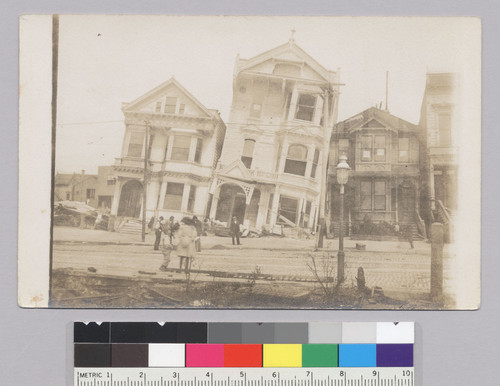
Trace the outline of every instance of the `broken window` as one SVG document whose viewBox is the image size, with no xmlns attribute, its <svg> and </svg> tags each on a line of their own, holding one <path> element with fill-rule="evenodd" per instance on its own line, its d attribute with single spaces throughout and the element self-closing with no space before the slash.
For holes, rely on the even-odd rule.
<svg viewBox="0 0 500 386">
<path fill-rule="evenodd" d="M 290 145 L 289 147 L 284 170 L 285 173 L 293 174 L 303 176 L 305 176 L 305 172 L 307 163 L 307 148 L 302 145 Z"/>
<path fill-rule="evenodd" d="M 296 224 L 297 216 L 298 200 L 296 199 L 280 196 L 279 207 L 279 215 Z M 278 222 L 284 223 L 283 219 L 278 218 Z"/>
<path fill-rule="evenodd" d="M 301 120 L 309 121 L 313 121 L 315 105 L 316 103 L 316 97 L 312 95 L 306 94 L 300 94 L 297 103 L 296 113 L 295 118 Z"/>
</svg>

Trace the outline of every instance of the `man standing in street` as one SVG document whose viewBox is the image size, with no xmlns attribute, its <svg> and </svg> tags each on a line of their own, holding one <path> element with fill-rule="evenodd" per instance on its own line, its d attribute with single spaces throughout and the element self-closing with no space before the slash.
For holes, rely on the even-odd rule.
<svg viewBox="0 0 500 386">
<path fill-rule="evenodd" d="M 230 226 L 230 231 L 232 238 L 232 244 L 235 245 L 235 239 L 236 237 L 237 245 L 241 245 L 240 242 L 239 235 L 240 237 L 240 224 L 236 216 L 233 216 Z"/>
<path fill-rule="evenodd" d="M 161 241 L 162 227 L 163 219 L 164 219 L 161 215 L 155 225 L 155 237 L 154 250 L 159 250 L 159 246 Z"/>
</svg>

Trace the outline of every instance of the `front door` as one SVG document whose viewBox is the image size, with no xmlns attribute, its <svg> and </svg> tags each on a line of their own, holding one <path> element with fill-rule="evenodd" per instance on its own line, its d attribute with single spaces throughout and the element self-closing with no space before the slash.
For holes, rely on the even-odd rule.
<svg viewBox="0 0 500 386">
<path fill-rule="evenodd" d="M 131 180 L 124 184 L 121 192 L 118 210 L 118 216 L 131 217 L 138 218 L 140 215 L 142 203 L 142 199 L 143 187 L 139 181 Z"/>
<path fill-rule="evenodd" d="M 411 223 L 414 221 L 416 208 L 415 205 L 416 196 L 414 187 L 409 186 L 400 186 L 398 194 L 398 214 L 400 223 Z"/>
</svg>

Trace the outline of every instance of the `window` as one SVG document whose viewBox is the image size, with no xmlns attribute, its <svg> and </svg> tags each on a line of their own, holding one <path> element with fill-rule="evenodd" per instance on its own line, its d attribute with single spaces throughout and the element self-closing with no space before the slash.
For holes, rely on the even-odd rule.
<svg viewBox="0 0 500 386">
<path fill-rule="evenodd" d="M 361 135 L 361 162 L 386 162 L 386 135 Z"/>
<path fill-rule="evenodd" d="M 144 134 L 139 132 L 132 132 L 130 135 L 128 150 L 127 156 L 132 157 L 140 157 L 142 156 L 142 152 L 144 139 Z"/>
<path fill-rule="evenodd" d="M 176 112 L 177 97 L 166 97 L 165 105 L 164 109 L 164 113 L 173 114 L 177 113 Z"/>
<path fill-rule="evenodd" d="M 307 163 L 307 147 L 300 145 L 290 145 L 289 147 L 284 170 L 285 173 L 293 174 L 303 176 L 305 176 L 305 172 Z"/>
<path fill-rule="evenodd" d="M 383 135 L 375 135 L 374 138 L 374 161 L 377 162 L 385 162 L 386 160 L 386 137 Z"/>
<path fill-rule="evenodd" d="M 201 138 L 197 138 L 196 148 L 194 161 L 197 163 L 199 163 L 201 162 L 201 158 L 202 152 L 203 141 Z"/>
<path fill-rule="evenodd" d="M 361 138 L 361 161 L 364 162 L 371 162 L 372 160 L 372 136 L 363 135 Z"/>
<path fill-rule="evenodd" d="M 409 161 L 409 138 L 407 137 L 401 137 L 400 136 L 398 145 L 399 155 L 399 159 L 398 157 L 399 162 L 404 163 L 408 163 Z"/>
<path fill-rule="evenodd" d="M 107 180 L 107 184 L 108 186 L 115 185 L 116 183 L 116 179 L 112 177 L 109 177 Z"/>
<path fill-rule="evenodd" d="M 301 94 L 298 99 L 296 113 L 295 118 L 300 120 L 311 121 L 313 120 L 314 112 L 316 101 L 316 97 L 312 95 L 305 94 Z"/>
<path fill-rule="evenodd" d="M 374 209 L 377 210 L 385 210 L 386 208 L 386 185 L 385 181 L 375 181 L 374 184 Z"/>
<path fill-rule="evenodd" d="M 162 102 L 161 101 L 157 101 L 159 102 L 156 102 L 155 108 L 155 112 L 158 113 L 162 112 L 161 111 Z"/>
<path fill-rule="evenodd" d="M 66 200 L 70 200 L 70 193 L 68 192 L 66 192 Z"/>
<path fill-rule="evenodd" d="M 252 103 L 250 111 L 250 117 L 256 118 L 260 118 L 261 114 L 262 106 L 262 104 L 258 103 Z"/>
<path fill-rule="evenodd" d="M 310 217 L 311 213 L 311 209 L 312 205 L 311 201 L 306 201 L 306 204 L 304 216 L 304 224 L 308 224 L 309 226 Z"/>
<path fill-rule="evenodd" d="M 319 161 L 319 157 L 320 153 L 318 149 L 315 149 L 313 161 L 311 171 L 311 177 L 315 178 L 316 177 L 316 173 L 317 167 Z"/>
<path fill-rule="evenodd" d="M 183 115 L 185 111 L 185 104 L 180 104 L 179 111 L 179 115 Z"/>
<path fill-rule="evenodd" d="M 181 210 L 182 201 L 184 186 L 184 184 L 180 183 L 176 183 L 168 182 L 167 185 L 164 203 L 164 209 Z"/>
<path fill-rule="evenodd" d="M 151 155 L 152 147 L 155 135 L 154 134 L 150 134 L 148 144 L 148 152 L 146 156 L 147 159 L 150 159 Z"/>
<path fill-rule="evenodd" d="M 192 212 L 193 212 L 194 205 L 196 194 L 196 187 L 195 185 L 191 185 L 190 188 L 188 202 L 187 207 L 187 211 Z"/>
<path fill-rule="evenodd" d="M 254 148 L 255 144 L 255 140 L 251 139 L 245 139 L 244 143 L 243 152 L 241 159 L 246 168 L 250 169 L 252 164 Z"/>
<path fill-rule="evenodd" d="M 298 200 L 296 199 L 280 196 L 279 209 L 279 215 L 282 216 L 295 224 L 297 219 L 297 214 Z M 278 222 L 283 222 L 283 220 L 278 217 Z"/>
<path fill-rule="evenodd" d="M 349 140 L 347 139 L 339 139 L 338 146 L 338 156 L 337 163 L 340 162 L 340 156 L 344 155 L 344 156 L 348 157 L 349 144 Z"/>
<path fill-rule="evenodd" d="M 360 210 L 386 210 L 386 181 L 361 181 L 360 194 Z"/>
<path fill-rule="evenodd" d="M 95 189 L 87 189 L 86 192 L 86 198 L 89 199 L 94 199 L 95 197 Z"/>
<path fill-rule="evenodd" d="M 442 147 L 447 147 L 451 146 L 451 114 L 447 113 L 445 114 L 439 114 L 438 118 L 439 132 L 439 145 Z"/>
<path fill-rule="evenodd" d="M 189 153 L 191 140 L 190 136 L 179 135 L 175 135 L 172 150 L 171 159 L 179 161 L 189 161 Z"/>
</svg>

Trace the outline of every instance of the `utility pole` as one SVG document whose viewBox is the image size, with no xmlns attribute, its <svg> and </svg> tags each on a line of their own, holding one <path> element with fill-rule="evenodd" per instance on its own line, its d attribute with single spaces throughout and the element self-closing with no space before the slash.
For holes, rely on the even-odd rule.
<svg viewBox="0 0 500 386">
<path fill-rule="evenodd" d="M 320 202 L 319 222 L 320 226 L 318 234 L 317 247 L 319 248 L 323 248 L 324 242 L 324 238 L 326 231 L 326 223 L 325 219 L 327 190 L 327 179 L 328 163 L 330 142 L 331 132 L 329 122 L 329 116 L 330 86 L 330 84 L 324 94 L 323 117 L 323 133 L 324 135 L 323 140 L 321 181 Z"/>
<path fill-rule="evenodd" d="M 148 177 L 149 145 L 149 122 L 145 120 L 145 138 L 144 142 L 145 146 L 144 153 L 144 159 L 143 192 L 142 215 L 142 241 L 145 242 L 146 226 L 146 216 L 147 194 L 147 181 Z"/>
</svg>

